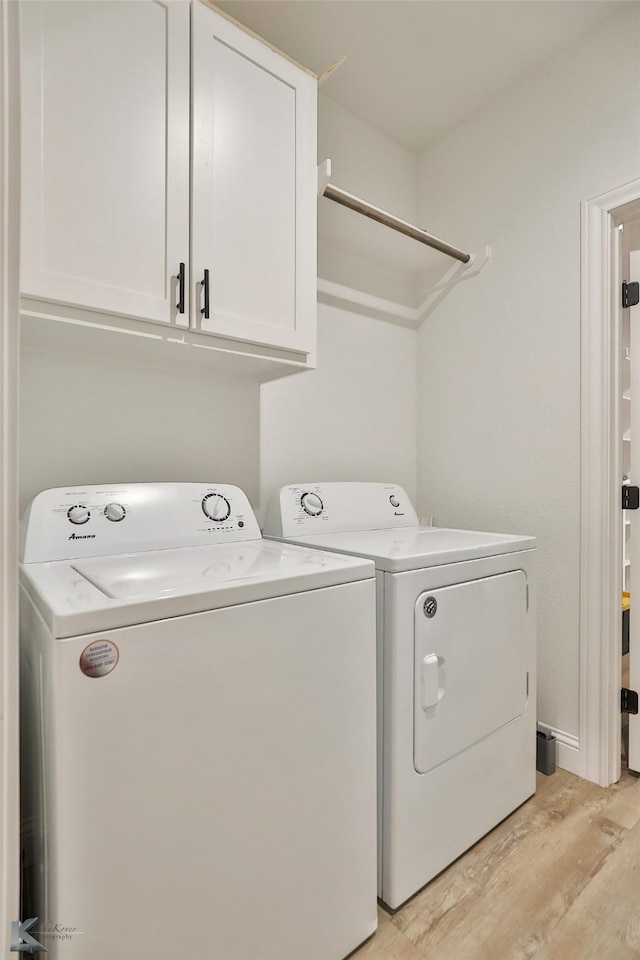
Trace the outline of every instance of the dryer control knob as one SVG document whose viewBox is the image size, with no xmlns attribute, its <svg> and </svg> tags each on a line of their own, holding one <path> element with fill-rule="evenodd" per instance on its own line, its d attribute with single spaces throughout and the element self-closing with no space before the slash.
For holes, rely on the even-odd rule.
<svg viewBox="0 0 640 960">
<path fill-rule="evenodd" d="M 126 512 L 125 508 L 120 504 L 114 502 L 107 505 L 104 509 L 104 514 L 109 521 L 118 522 L 124 519 Z"/>
<path fill-rule="evenodd" d="M 206 517 L 216 522 L 221 522 L 225 520 L 230 516 L 231 510 L 230 503 L 226 498 L 219 494 L 212 493 L 207 495 L 202 502 L 202 509 Z"/>
<path fill-rule="evenodd" d="M 84 524 L 90 519 L 90 511 L 85 505 L 73 505 L 67 512 L 67 516 L 70 522 L 74 524 Z"/>
<path fill-rule="evenodd" d="M 323 510 L 323 503 L 321 499 L 316 493 L 303 493 L 301 497 L 301 504 L 306 513 L 311 516 L 317 516 L 321 514 Z"/>
<path fill-rule="evenodd" d="M 400 503 L 399 499 L 394 495 L 391 495 L 389 498 L 391 505 L 395 508 L 399 507 Z"/>
</svg>

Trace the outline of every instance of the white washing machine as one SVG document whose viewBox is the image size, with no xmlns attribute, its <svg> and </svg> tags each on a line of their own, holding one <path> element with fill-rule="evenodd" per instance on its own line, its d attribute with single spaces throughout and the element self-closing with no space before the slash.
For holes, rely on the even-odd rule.
<svg viewBox="0 0 640 960">
<path fill-rule="evenodd" d="M 375 560 L 377 571 L 378 688 L 379 897 L 394 910 L 535 792 L 536 675 L 534 538 L 420 526 L 414 509 L 404 489 L 394 484 L 362 483 L 309 483 L 285 486 L 269 505 L 264 535 L 302 545 Z"/>
<path fill-rule="evenodd" d="M 262 540 L 253 511 L 242 490 L 226 484 L 156 483 L 72 487 L 45 491 L 35 498 L 27 515 L 22 559 L 23 809 L 26 908 L 41 920 L 31 932 L 56 960 L 170 960 L 186 955 L 208 960 L 340 960 L 376 930 L 375 570 L 372 562 Z"/>
</svg>

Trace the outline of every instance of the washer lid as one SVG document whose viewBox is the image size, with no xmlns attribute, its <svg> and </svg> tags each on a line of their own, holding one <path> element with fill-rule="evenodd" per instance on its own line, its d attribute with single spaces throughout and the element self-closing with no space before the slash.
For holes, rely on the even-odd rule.
<svg viewBox="0 0 640 960">
<path fill-rule="evenodd" d="M 202 586 L 211 589 L 235 580 L 285 578 L 290 575 L 300 575 L 302 569 L 310 574 L 326 566 L 325 557 L 318 559 L 309 551 L 304 554 L 275 551 L 258 540 L 241 545 L 233 544 L 182 550 L 165 550 L 73 561 L 69 566 L 109 598 L 125 600 L 138 598 L 175 596 Z"/>
<path fill-rule="evenodd" d="M 515 552 L 535 548 L 536 542 L 535 537 L 490 533 L 421 526 L 388 529 L 287 538 L 289 542 L 355 556 L 365 557 L 374 560 L 378 569 L 390 572 L 401 572 Z"/>
<path fill-rule="evenodd" d="M 337 585 L 374 577 L 374 567 L 369 561 L 265 540 L 255 540 L 232 544 L 220 544 L 77 560 L 24 564 L 21 568 L 21 581 L 55 637 L 62 638 L 122 627 Z"/>
</svg>

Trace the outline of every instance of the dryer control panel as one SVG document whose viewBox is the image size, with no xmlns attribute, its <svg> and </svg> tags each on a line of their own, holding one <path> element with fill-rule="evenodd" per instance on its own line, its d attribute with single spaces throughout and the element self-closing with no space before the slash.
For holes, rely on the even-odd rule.
<svg viewBox="0 0 640 960">
<path fill-rule="evenodd" d="M 261 535 L 255 515 L 245 494 L 240 488 L 227 484 L 197 483 L 133 483 L 127 484 L 89 485 L 50 489 L 36 495 L 23 519 L 21 560 L 26 563 L 109 555 L 259 539 Z"/>
<path fill-rule="evenodd" d="M 414 508 L 404 489 L 395 484 L 360 482 L 311 482 L 291 485 L 282 488 L 269 502 L 264 529 L 265 536 L 287 538 L 307 535 L 339 533 L 392 528 L 418 525 L 418 519 Z"/>
</svg>

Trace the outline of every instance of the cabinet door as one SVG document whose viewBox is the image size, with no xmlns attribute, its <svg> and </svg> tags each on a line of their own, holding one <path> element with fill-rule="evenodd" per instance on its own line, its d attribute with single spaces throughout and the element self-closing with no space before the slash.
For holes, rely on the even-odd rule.
<svg viewBox="0 0 640 960">
<path fill-rule="evenodd" d="M 203 4 L 192 4 L 192 290 L 192 327 L 204 332 L 302 352 L 311 351 L 315 332 L 316 283 L 316 79 Z M 204 270 L 208 271 L 208 317 L 205 310 Z"/>
<path fill-rule="evenodd" d="M 29 0 L 21 4 L 23 156 L 22 217 L 22 294 L 34 297 L 146 320 L 187 324 L 188 313 L 177 314 L 177 275 L 181 261 L 188 267 L 189 233 L 189 6 L 181 0 L 86 0 L 79 2 Z"/>
</svg>

